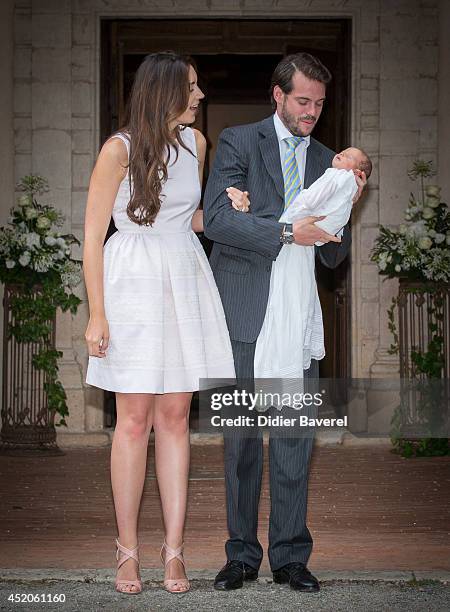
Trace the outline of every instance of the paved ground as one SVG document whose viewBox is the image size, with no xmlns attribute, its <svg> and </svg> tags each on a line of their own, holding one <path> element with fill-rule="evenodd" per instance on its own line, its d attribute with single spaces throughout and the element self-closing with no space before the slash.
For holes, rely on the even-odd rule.
<svg viewBox="0 0 450 612">
<path fill-rule="evenodd" d="M 450 571 L 450 458 L 403 459 L 391 453 L 388 448 L 353 448 L 319 447 L 314 450 L 311 472 L 309 500 L 309 523 L 315 544 L 310 566 L 314 571 L 365 570 L 413 570 Z M 0 568 L 112 568 L 114 564 L 114 539 L 116 533 L 109 479 L 109 448 L 69 450 L 64 456 L 42 458 L 0 457 Z M 226 533 L 222 446 L 193 446 L 188 515 L 186 530 L 186 557 L 188 569 L 217 570 L 224 562 L 223 544 Z M 159 569 L 159 548 L 163 538 L 160 507 L 153 467 L 153 447 L 149 451 L 149 467 L 140 519 L 140 536 L 143 567 Z M 263 547 L 267 548 L 269 497 L 266 466 L 260 512 L 260 536 Z M 264 574 L 269 576 L 269 569 L 265 558 L 262 568 Z"/>
<path fill-rule="evenodd" d="M 193 580 L 191 592 L 183 595 L 169 595 L 156 583 L 146 583 L 144 593 L 134 596 L 116 594 L 108 583 L 91 584 L 72 582 L 61 582 L 34 584 L 9 583 L 0 586 L 0 610 L 11 612 L 15 610 L 39 610 L 72 612 L 105 610 L 113 612 L 125 610 L 132 611 L 182 611 L 187 610 L 199 612 L 218 611 L 223 612 L 250 611 L 267 612 L 291 611 L 338 612 L 427 612 L 434 611 L 443 612 L 450 609 L 450 587 L 439 583 L 388 583 L 328 582 L 323 584 L 321 592 L 317 594 L 303 594 L 294 592 L 287 585 L 277 585 L 264 580 L 248 585 L 238 591 L 227 593 L 216 592 L 211 587 L 211 581 Z M 7 601 L 11 594 L 26 596 L 30 603 L 13 603 Z M 65 598 L 65 603 L 48 603 L 52 599 L 60 599 L 62 594 Z M 46 599 L 47 603 L 31 603 L 33 597 Z"/>
</svg>

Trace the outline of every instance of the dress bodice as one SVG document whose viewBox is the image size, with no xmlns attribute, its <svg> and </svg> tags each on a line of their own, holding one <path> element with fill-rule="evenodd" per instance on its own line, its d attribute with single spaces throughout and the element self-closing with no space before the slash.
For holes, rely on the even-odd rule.
<svg viewBox="0 0 450 612">
<path fill-rule="evenodd" d="M 201 195 L 201 188 L 199 178 L 195 136 L 192 128 L 185 128 L 181 133 L 181 138 L 189 151 L 178 145 L 178 158 L 174 147 L 170 146 L 170 157 L 168 165 L 168 179 L 163 185 L 161 193 L 161 207 L 152 226 L 140 226 L 129 219 L 127 215 L 127 208 L 130 198 L 132 183 L 129 172 L 120 184 L 113 208 L 112 216 L 118 232 L 160 234 L 186 232 L 191 231 L 191 223 L 193 214 L 198 207 Z M 128 156 L 130 151 L 130 143 L 126 134 L 119 133 L 112 136 L 122 140 L 127 146 Z"/>
</svg>

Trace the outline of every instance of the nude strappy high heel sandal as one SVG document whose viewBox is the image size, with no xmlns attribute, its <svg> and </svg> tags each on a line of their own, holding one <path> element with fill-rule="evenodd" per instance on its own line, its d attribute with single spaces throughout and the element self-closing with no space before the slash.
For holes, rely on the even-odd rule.
<svg viewBox="0 0 450 612">
<path fill-rule="evenodd" d="M 183 556 L 183 548 L 184 544 L 175 549 L 168 546 L 165 539 L 160 552 L 161 560 L 165 568 L 170 561 L 177 558 L 182 564 L 185 568 L 185 564 Z M 171 593 L 186 593 L 190 588 L 190 584 L 188 578 L 181 578 L 177 579 L 168 579 L 164 580 L 164 586 L 166 590 Z M 183 588 L 179 590 L 173 588 L 176 584 Z M 163 549 L 165 552 L 165 558 L 163 558 Z"/>
<path fill-rule="evenodd" d="M 138 571 L 140 563 L 137 553 L 139 546 L 137 546 L 131 550 L 123 546 L 119 542 L 116 538 L 116 544 L 117 550 L 116 554 L 117 564 L 117 571 L 124 562 L 131 558 L 137 562 L 138 566 Z M 143 587 L 141 579 L 131 580 L 118 580 L 116 577 L 115 586 L 117 591 L 122 593 L 129 594 L 137 594 L 141 592 Z M 123 585 L 128 585 L 136 587 L 135 590 L 125 590 L 119 587 Z M 121 558 L 119 552 L 124 553 Z"/>
</svg>

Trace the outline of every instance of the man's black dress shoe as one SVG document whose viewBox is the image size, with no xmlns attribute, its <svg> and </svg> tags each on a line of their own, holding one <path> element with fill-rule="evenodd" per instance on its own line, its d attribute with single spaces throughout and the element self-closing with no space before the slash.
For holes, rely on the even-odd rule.
<svg viewBox="0 0 450 612">
<path fill-rule="evenodd" d="M 288 583 L 295 590 L 307 592 L 318 592 L 320 588 L 318 580 L 312 575 L 304 564 L 299 562 L 292 562 L 273 572 L 273 578 L 275 583 Z"/>
<path fill-rule="evenodd" d="M 236 560 L 232 560 L 227 562 L 217 575 L 214 582 L 214 588 L 217 590 L 231 590 L 241 588 L 243 585 L 244 580 L 256 580 L 258 576 L 258 571 L 242 561 Z"/>
</svg>

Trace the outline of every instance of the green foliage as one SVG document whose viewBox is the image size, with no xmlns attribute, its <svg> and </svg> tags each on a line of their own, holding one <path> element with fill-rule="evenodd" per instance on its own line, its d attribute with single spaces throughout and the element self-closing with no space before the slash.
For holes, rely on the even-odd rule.
<svg viewBox="0 0 450 612">
<path fill-rule="evenodd" d="M 411 180 L 415 180 L 418 178 L 429 178 L 437 174 L 433 169 L 433 162 L 431 161 L 416 160 L 413 164 L 412 168 L 408 171 L 408 175 Z"/>
<path fill-rule="evenodd" d="M 28 175 L 23 177 L 20 181 L 17 186 L 17 190 L 25 192 L 33 196 L 37 194 L 41 195 L 49 191 L 49 185 L 47 179 L 38 175 Z"/>
<path fill-rule="evenodd" d="M 426 284 L 426 289 L 414 288 L 414 292 L 432 292 L 431 301 L 432 305 L 427 317 L 429 342 L 426 351 L 420 351 L 413 347 L 410 356 L 412 366 L 410 375 L 414 378 L 429 380 L 437 380 L 442 376 L 444 361 L 444 339 L 439 330 L 443 327 L 438 324 L 442 319 L 442 301 L 439 295 L 439 290 L 442 285 L 450 282 L 450 214 L 447 204 L 441 201 L 441 188 L 437 185 L 425 185 L 424 181 L 436 175 L 432 161 L 416 160 L 407 174 L 412 181 L 419 180 L 419 194 L 410 193 L 404 217 L 405 222 L 398 227 L 389 227 L 381 225 L 371 253 L 371 261 L 377 263 L 380 275 L 390 278 L 398 278 L 418 283 Z M 448 454 L 448 441 L 436 438 L 429 438 L 413 441 L 401 439 L 401 427 L 407 407 L 400 405 L 393 415 L 391 438 L 396 450 L 404 456 L 419 456 Z M 433 425 L 440 399 L 435 397 L 429 390 L 422 389 L 420 411 L 423 419 Z M 387 351 L 391 354 L 399 354 L 399 337 L 395 321 L 395 312 L 398 306 L 398 298 L 394 298 L 388 310 L 388 326 L 394 340 Z"/>
<path fill-rule="evenodd" d="M 444 337 L 441 332 L 445 319 L 444 308 L 445 302 L 440 286 L 429 286 L 421 288 L 415 287 L 411 292 L 417 294 L 423 294 L 428 293 L 430 297 L 427 314 L 429 339 L 426 351 L 421 351 L 413 348 L 410 354 L 412 365 L 411 375 L 413 379 L 420 381 L 415 387 L 416 396 L 419 400 L 418 405 L 419 417 L 423 426 L 427 424 L 432 432 L 440 430 L 445 431 L 445 424 L 441 409 L 446 400 L 442 386 L 435 382 L 442 379 L 445 365 L 445 348 Z M 415 440 L 401 438 L 401 429 L 408 406 L 406 397 L 405 405 L 401 404 L 397 408 L 391 422 L 392 427 L 391 438 L 395 451 L 405 457 L 443 456 L 450 454 L 450 447 L 448 438 L 427 437 Z M 389 312 L 389 327 L 395 338 L 394 342 L 398 353 L 398 335 L 395 324 L 394 311 L 398 304 L 398 298 L 394 298 Z"/>
<path fill-rule="evenodd" d="M 392 342 L 388 351 L 389 354 L 399 354 L 399 338 L 395 322 L 395 311 L 398 305 L 398 298 L 394 297 L 393 296 L 391 305 L 387 312 L 388 312 L 388 327 L 392 334 L 394 338 L 394 342 Z"/>
<path fill-rule="evenodd" d="M 44 372 L 44 389 L 47 396 L 48 408 L 59 416 L 58 426 L 67 424 L 65 418 L 68 414 L 66 393 L 58 377 L 58 360 L 63 354 L 52 347 L 53 322 L 58 308 L 75 314 L 81 301 L 72 291 L 81 281 L 81 262 L 70 257 L 70 246 L 80 242 L 71 234 L 62 234 L 55 229 L 64 225 L 64 216 L 51 206 L 38 203 L 35 196 L 49 192 L 48 181 L 39 175 L 30 175 L 22 178 L 17 188 L 24 194 L 19 198 L 18 206 L 11 209 L 11 216 L 7 227 L 0 228 L 0 281 L 16 288 L 11 297 L 12 323 L 5 332 L 19 343 L 37 343 L 40 351 L 34 356 L 32 364 L 35 369 Z"/>
<path fill-rule="evenodd" d="M 417 440 L 409 440 L 401 438 L 394 438 L 392 441 L 394 447 L 394 451 L 406 458 L 421 457 L 446 456 L 450 454 L 450 447 L 448 439 L 442 438 L 425 438 Z"/>
</svg>

